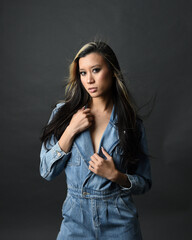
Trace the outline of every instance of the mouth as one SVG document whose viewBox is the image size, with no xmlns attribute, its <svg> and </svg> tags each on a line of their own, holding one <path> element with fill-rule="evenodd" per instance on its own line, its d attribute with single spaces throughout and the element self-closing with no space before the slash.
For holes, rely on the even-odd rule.
<svg viewBox="0 0 192 240">
<path fill-rule="evenodd" d="M 97 91 L 97 88 L 95 87 L 91 87 L 93 88 L 88 88 L 88 91 L 91 93 L 93 93 Z"/>
</svg>

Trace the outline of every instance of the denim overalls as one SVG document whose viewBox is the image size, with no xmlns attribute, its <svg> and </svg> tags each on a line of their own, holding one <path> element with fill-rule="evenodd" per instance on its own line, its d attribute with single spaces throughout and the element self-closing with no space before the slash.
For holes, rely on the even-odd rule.
<svg viewBox="0 0 192 240">
<path fill-rule="evenodd" d="M 112 156 L 117 169 L 127 175 L 131 183 L 130 188 L 125 188 L 117 184 L 95 174 L 88 169 L 90 158 L 94 153 L 89 129 L 76 136 L 70 152 L 66 153 L 60 149 L 58 142 L 53 136 L 48 146 L 49 151 L 42 145 L 40 156 L 40 174 L 44 179 L 51 180 L 64 170 L 66 174 L 67 188 L 67 195 L 62 208 L 63 222 L 62 220 L 60 231 L 57 237 L 57 240 L 110 240 L 114 239 L 123 240 L 142 240 L 138 218 L 137 210 L 132 199 L 132 194 L 142 194 L 151 188 L 151 177 L 149 159 L 143 156 L 134 175 L 127 174 L 122 167 L 122 153 L 119 147 L 119 141 L 118 130 L 115 124 L 116 120 L 113 107 L 110 119 L 101 140 L 98 154 L 102 157 L 104 157 L 101 151 L 101 145 Z M 141 123 L 141 130 L 142 134 L 141 141 L 142 150 L 147 153 L 147 148 L 144 128 Z M 58 109 L 64 103 L 59 103 L 53 111 L 49 121 L 51 120 Z"/>
</svg>

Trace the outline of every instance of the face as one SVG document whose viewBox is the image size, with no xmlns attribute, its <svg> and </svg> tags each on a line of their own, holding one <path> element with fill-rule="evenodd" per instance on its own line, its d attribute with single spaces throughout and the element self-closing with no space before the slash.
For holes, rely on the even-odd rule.
<svg viewBox="0 0 192 240">
<path fill-rule="evenodd" d="M 91 53 L 87 55 L 86 56 L 79 59 L 79 66 L 80 78 L 83 85 L 86 90 L 92 98 L 99 97 L 105 97 L 110 96 L 112 87 L 112 73 L 102 55 L 101 55 L 97 53 Z"/>
</svg>

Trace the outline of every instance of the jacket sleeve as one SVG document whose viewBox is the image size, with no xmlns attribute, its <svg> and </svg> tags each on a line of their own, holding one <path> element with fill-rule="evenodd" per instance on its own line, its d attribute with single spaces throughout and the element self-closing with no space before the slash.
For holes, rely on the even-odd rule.
<svg viewBox="0 0 192 240">
<path fill-rule="evenodd" d="M 48 140 L 46 147 L 45 147 L 44 143 L 42 144 L 40 154 L 40 175 L 47 180 L 51 180 L 61 173 L 65 166 L 69 158 L 70 158 L 71 152 L 65 153 L 60 147 L 57 140 L 53 135 L 50 140 L 49 142 Z M 64 104 L 57 104 L 56 108 L 53 110 L 49 120 L 49 122 L 52 120 L 56 112 L 58 111 L 59 107 L 63 105 Z"/>
<path fill-rule="evenodd" d="M 127 176 L 131 184 L 132 185 L 128 188 L 122 187 L 123 190 L 130 190 L 132 194 L 139 195 L 137 194 L 142 194 L 146 192 L 151 189 L 152 184 L 151 173 L 151 169 L 148 154 L 148 150 L 146 136 L 144 127 L 142 123 L 141 121 L 140 125 L 141 131 L 141 141 L 140 139 L 141 148 L 144 154 L 140 155 L 139 157 L 139 161 L 138 166 L 134 175 L 126 173 Z"/>
</svg>

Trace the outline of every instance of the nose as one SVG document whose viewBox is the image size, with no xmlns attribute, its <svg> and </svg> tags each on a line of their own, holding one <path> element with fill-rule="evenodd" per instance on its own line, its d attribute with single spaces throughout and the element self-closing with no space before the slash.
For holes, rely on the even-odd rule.
<svg viewBox="0 0 192 240">
<path fill-rule="evenodd" d="M 94 79 L 91 73 L 87 74 L 87 83 L 92 84 L 90 83 L 94 83 Z"/>
</svg>

